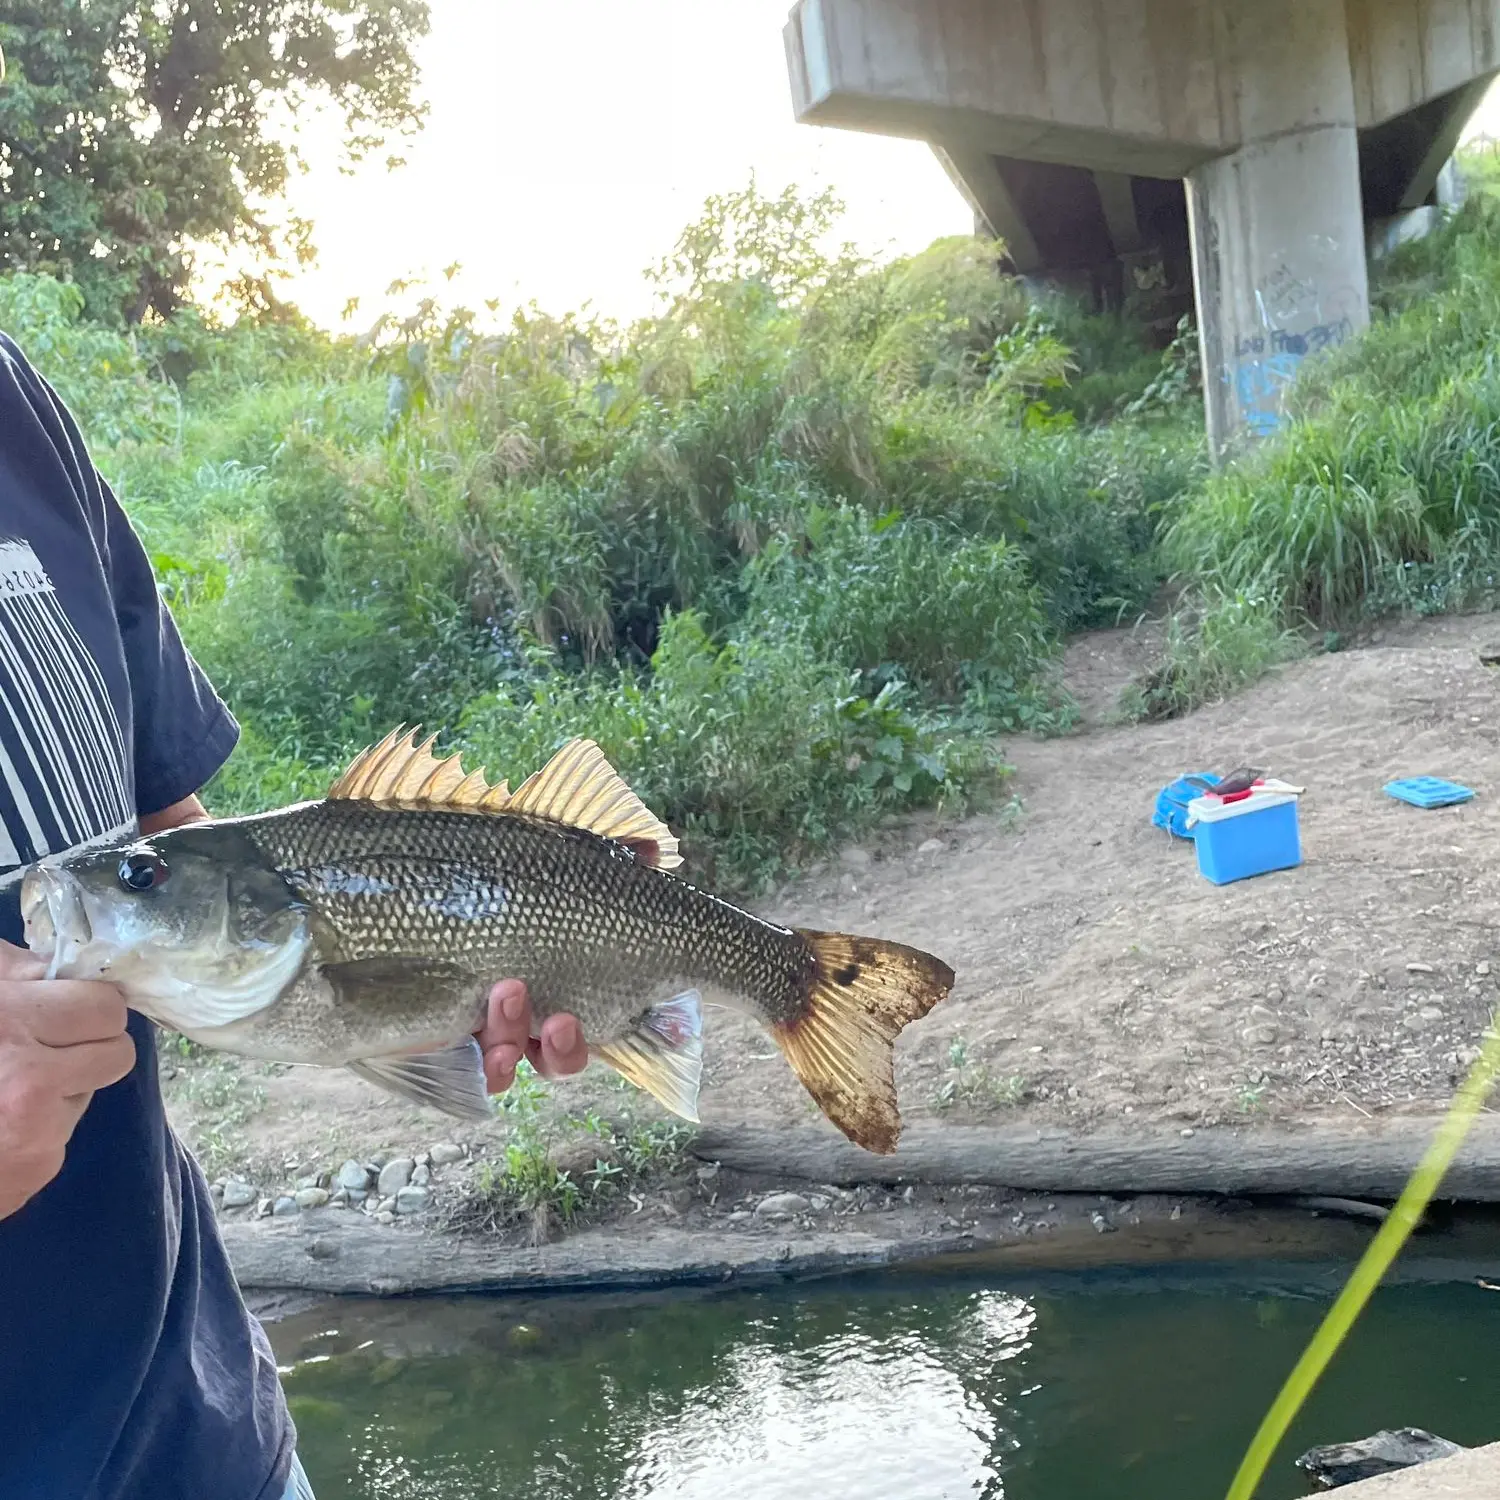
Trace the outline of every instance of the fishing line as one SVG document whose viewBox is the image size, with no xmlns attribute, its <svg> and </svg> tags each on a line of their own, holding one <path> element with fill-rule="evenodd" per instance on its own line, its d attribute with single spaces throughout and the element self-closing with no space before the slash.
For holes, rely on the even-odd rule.
<svg viewBox="0 0 1500 1500">
<path fill-rule="evenodd" d="M 1500 1015 L 1492 1015 L 1479 1054 L 1385 1224 L 1376 1234 L 1261 1423 L 1233 1479 L 1226 1500 L 1251 1500 L 1287 1430 L 1426 1210 L 1490 1092 L 1500 1068 Z"/>
</svg>

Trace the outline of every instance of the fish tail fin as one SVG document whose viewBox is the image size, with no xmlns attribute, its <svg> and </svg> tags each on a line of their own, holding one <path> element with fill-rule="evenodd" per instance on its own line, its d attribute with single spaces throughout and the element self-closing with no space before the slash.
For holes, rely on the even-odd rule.
<svg viewBox="0 0 1500 1500">
<path fill-rule="evenodd" d="M 906 1024 L 925 1015 L 951 988 L 955 977 L 950 966 L 924 952 L 895 943 L 863 937 L 799 930 L 811 949 L 816 964 L 805 1009 L 796 1019 L 772 1025 L 773 1036 L 794 1072 L 831 1121 L 854 1143 L 878 1155 L 894 1152 L 902 1128 L 894 1079 L 894 1041 Z"/>
</svg>

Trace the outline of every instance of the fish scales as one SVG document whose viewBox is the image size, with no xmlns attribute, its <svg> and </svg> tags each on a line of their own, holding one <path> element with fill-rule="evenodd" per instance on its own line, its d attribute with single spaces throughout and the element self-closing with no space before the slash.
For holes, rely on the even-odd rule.
<svg viewBox="0 0 1500 1500">
<path fill-rule="evenodd" d="M 804 1005 L 814 965 L 806 943 L 793 931 L 770 924 L 678 879 L 651 871 L 629 848 L 583 830 L 511 813 L 484 818 L 436 810 L 405 811 L 332 800 L 240 823 L 243 830 L 318 915 L 318 942 L 325 962 L 347 962 L 398 954 L 429 956 L 472 967 L 481 978 L 523 977 L 539 1018 L 565 1010 L 577 1015 L 589 1039 L 603 1043 L 621 1036 L 655 1003 L 692 987 L 770 1023 L 790 1021 Z"/>
</svg>

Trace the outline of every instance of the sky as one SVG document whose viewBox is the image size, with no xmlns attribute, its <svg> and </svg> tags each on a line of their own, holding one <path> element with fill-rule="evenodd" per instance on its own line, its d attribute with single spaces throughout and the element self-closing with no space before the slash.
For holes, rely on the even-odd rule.
<svg viewBox="0 0 1500 1500">
<path fill-rule="evenodd" d="M 940 235 L 972 231 L 972 213 L 923 143 L 797 124 L 793 117 L 781 34 L 789 0 L 432 0 L 432 28 L 419 53 L 431 117 L 405 152 L 408 166 L 387 172 L 383 152 L 350 175 L 342 174 L 332 121 L 302 122 L 311 171 L 292 184 L 291 205 L 314 221 L 319 260 L 281 291 L 324 326 L 336 327 L 349 297 L 361 299 L 352 327 L 366 326 L 385 303 L 385 289 L 395 279 L 427 275 L 441 288 L 444 301 L 480 308 L 488 298 L 502 298 L 502 313 L 532 299 L 555 313 L 589 304 L 605 316 L 632 317 L 652 305 L 641 271 L 665 255 L 709 195 L 756 183 L 774 193 L 789 183 L 834 187 L 850 207 L 844 234 L 869 252 L 919 250 Z M 463 267 L 450 286 L 440 274 L 454 260 Z"/>
<path fill-rule="evenodd" d="M 293 182 L 293 209 L 314 220 L 319 259 L 283 291 L 323 326 L 366 327 L 390 301 L 385 290 L 396 279 L 426 278 L 447 303 L 479 308 L 499 297 L 502 315 L 532 300 L 554 313 L 589 306 L 607 316 L 627 318 L 649 310 L 652 293 L 640 272 L 665 254 L 709 194 L 740 189 L 754 176 L 762 189 L 833 186 L 849 207 L 844 234 L 869 253 L 917 251 L 941 235 L 971 231 L 972 213 L 923 143 L 794 122 L 781 35 L 789 0 L 432 0 L 432 27 L 419 53 L 431 116 L 405 152 L 407 166 L 388 172 L 383 151 L 346 176 L 333 119 L 301 122 L 310 171 Z M 1500 94 L 1494 89 L 1468 130 L 1500 135 Z M 352 325 L 340 322 L 350 298 L 360 300 Z M 441 272 L 455 261 L 462 267 L 450 285 Z"/>
</svg>

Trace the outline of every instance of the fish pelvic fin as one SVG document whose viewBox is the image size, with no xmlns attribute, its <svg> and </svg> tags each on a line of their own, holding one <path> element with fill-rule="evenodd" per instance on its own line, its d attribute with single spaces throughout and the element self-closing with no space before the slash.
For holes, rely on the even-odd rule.
<svg viewBox="0 0 1500 1500">
<path fill-rule="evenodd" d="M 401 726 L 377 744 L 363 750 L 328 789 L 330 800 L 362 800 L 389 806 L 488 814 L 503 812 L 521 813 L 575 826 L 629 845 L 643 862 L 665 870 L 682 865 L 678 839 L 626 784 L 593 741 L 578 739 L 569 742 L 512 794 L 506 782 L 489 783 L 483 770 L 465 774 L 459 754 L 440 760 L 433 753 L 436 735 L 418 743 L 419 730 Z"/>
<path fill-rule="evenodd" d="M 661 869 L 672 869 L 682 864 L 678 841 L 665 823 L 647 808 L 611 765 L 595 742 L 577 738 L 564 746 L 544 767 L 526 780 L 511 796 L 507 809 L 567 824 L 631 845 L 645 862 Z"/>
<path fill-rule="evenodd" d="M 410 1101 L 434 1108 L 460 1119 L 479 1120 L 492 1118 L 484 1072 L 482 1050 L 472 1037 L 456 1046 L 428 1053 L 362 1059 L 347 1065 L 351 1072 Z"/>
<path fill-rule="evenodd" d="M 774 1025 L 771 1033 L 795 1073 L 829 1119 L 855 1144 L 878 1155 L 895 1151 L 902 1130 L 894 1077 L 894 1040 L 907 1024 L 925 1015 L 950 992 L 955 976 L 949 965 L 926 953 L 893 942 L 799 929 L 814 955 L 815 969 L 805 1010 L 796 1019 Z"/>
<path fill-rule="evenodd" d="M 700 996 L 696 990 L 690 990 L 648 1011 L 635 1030 L 616 1041 L 590 1048 L 593 1056 L 657 1099 L 667 1110 L 693 1123 L 698 1123 L 698 1099 L 702 1067 L 702 1025 Z"/>
</svg>

